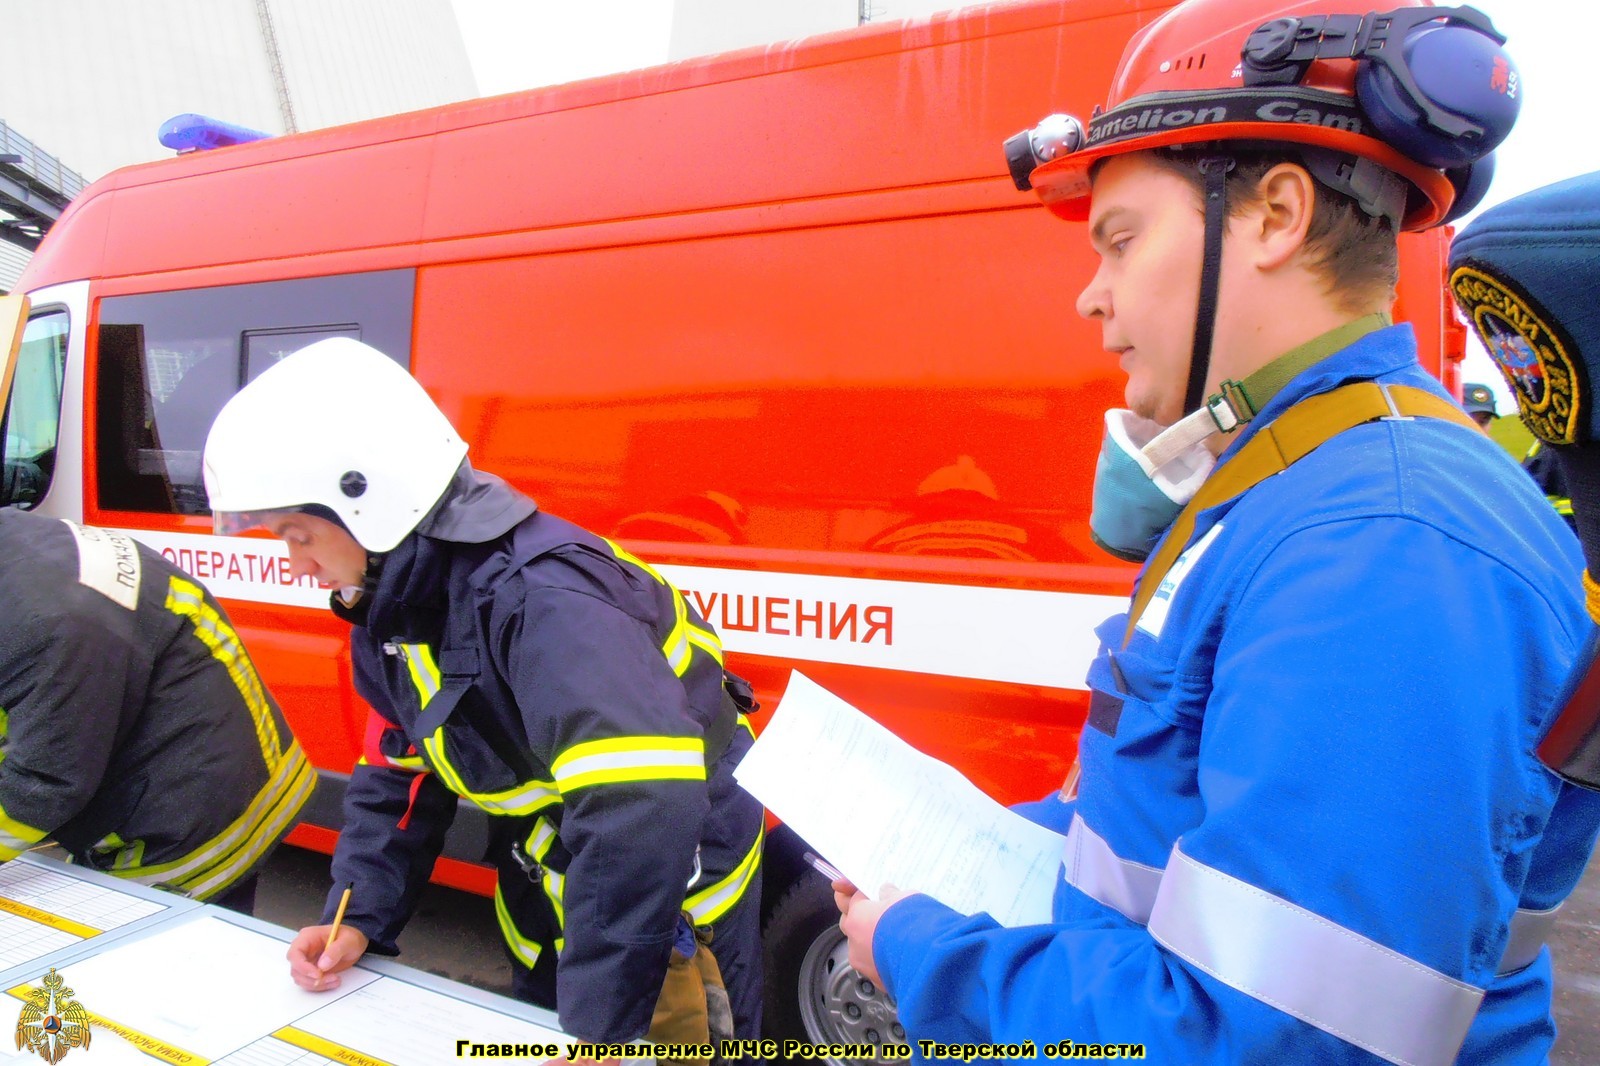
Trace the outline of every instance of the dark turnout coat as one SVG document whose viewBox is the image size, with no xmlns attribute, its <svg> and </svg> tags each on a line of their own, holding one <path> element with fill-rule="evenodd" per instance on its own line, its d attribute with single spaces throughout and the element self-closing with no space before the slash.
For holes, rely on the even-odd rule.
<svg viewBox="0 0 1600 1066">
<path fill-rule="evenodd" d="M 755 922 L 728 919 L 759 904 L 761 806 L 735 786 L 730 772 L 752 738 L 727 690 L 717 635 L 657 572 L 610 542 L 543 512 L 526 505 L 510 529 L 477 543 L 415 532 L 384 558 L 376 581 L 356 606 L 340 610 L 351 622 L 357 688 L 375 711 L 365 754 L 350 780 L 344 828 L 334 861 L 330 916 L 346 882 L 355 884 L 345 921 L 367 935 L 376 951 L 393 952 L 462 797 L 491 815 L 491 857 L 501 869 L 496 908 L 512 959 L 530 972 L 554 965 L 556 1004 L 565 1030 L 582 1039 L 626 1042 L 646 1035 L 682 911 L 719 931 L 714 944 L 735 1002 L 759 1003 L 757 979 Z"/>
<path fill-rule="evenodd" d="M 221 607 L 205 588 L 156 552 L 119 533 L 14 510 L 0 512 L 0 735 L 0 860 L 12 858 L 45 838 L 55 839 L 81 861 L 112 874 L 162 886 L 205 900 L 216 896 L 254 871 L 289 828 L 314 787 L 315 775 Z"/>
</svg>

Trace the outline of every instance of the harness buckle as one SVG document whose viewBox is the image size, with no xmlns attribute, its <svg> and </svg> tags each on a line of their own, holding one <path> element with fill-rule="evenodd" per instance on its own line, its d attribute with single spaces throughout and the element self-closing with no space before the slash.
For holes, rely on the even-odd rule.
<svg viewBox="0 0 1600 1066">
<path fill-rule="evenodd" d="M 693 872 L 686 885 L 686 891 L 691 890 L 701 879 L 703 872 L 700 847 L 697 845 L 694 853 L 693 862 Z"/>
<path fill-rule="evenodd" d="M 1206 407 L 1219 431 L 1229 433 L 1252 420 L 1257 411 L 1242 383 L 1228 378 L 1220 384 L 1220 391 L 1207 400 Z"/>
<path fill-rule="evenodd" d="M 1414 417 L 1401 414 L 1390 392 L 1388 384 L 1377 383 L 1383 397 L 1391 413 L 1390 415 L 1380 416 L 1379 420 L 1386 421 L 1413 421 Z"/>
<path fill-rule="evenodd" d="M 531 883 L 538 884 L 542 883 L 545 867 L 539 862 L 531 858 L 524 849 L 521 841 L 513 841 L 510 848 L 510 855 Z"/>
</svg>

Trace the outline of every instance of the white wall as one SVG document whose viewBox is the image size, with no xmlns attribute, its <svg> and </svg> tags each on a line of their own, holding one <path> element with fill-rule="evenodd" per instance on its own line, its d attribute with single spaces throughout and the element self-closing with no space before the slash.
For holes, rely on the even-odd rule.
<svg viewBox="0 0 1600 1066">
<path fill-rule="evenodd" d="M 170 156 L 155 138 L 160 124 L 174 115 L 193 111 L 272 133 L 283 133 L 284 125 L 255 0 L 0 0 L 0 28 L 7 46 L 0 67 L 0 116 L 46 151 L 91 180 L 119 166 Z M 299 129 L 307 129 L 474 97 L 476 88 L 449 0 L 267 0 Z"/>
<path fill-rule="evenodd" d="M 394 114 L 475 97 L 479 94 L 453 10 L 447 0 L 270 0 L 274 24 L 299 129 L 314 129 L 386 114 Z"/>
<path fill-rule="evenodd" d="M 0 239 L 0 296 L 9 293 L 31 255 L 27 250 Z"/>
</svg>

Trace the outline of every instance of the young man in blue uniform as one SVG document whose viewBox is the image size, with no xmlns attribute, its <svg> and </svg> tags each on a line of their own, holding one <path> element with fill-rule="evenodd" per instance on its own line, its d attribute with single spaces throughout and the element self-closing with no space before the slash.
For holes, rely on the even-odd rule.
<svg viewBox="0 0 1600 1066">
<path fill-rule="evenodd" d="M 1396 232 L 1434 226 L 1471 201 L 1486 155 L 1510 129 L 1520 85 L 1485 18 L 1469 9 L 1406 8 L 1369 16 L 1365 5 L 1190 0 L 1145 28 L 1125 51 L 1108 104 L 1086 126 L 1060 118 L 1008 146 L 1029 154 L 1012 172 L 1064 217 L 1084 219 L 1101 265 L 1077 301 L 1127 375 L 1127 411 L 1109 413 L 1090 525 L 1107 549 L 1145 562 L 1129 612 L 1102 624 L 1081 751 L 1081 790 L 1024 809 L 1067 836 L 1052 925 L 1012 929 L 886 889 L 876 901 L 838 885 L 852 962 L 894 995 L 909 1036 L 947 1043 L 1143 1043 L 1151 1061 L 1194 1063 L 1544 1063 L 1552 1042 L 1550 956 L 1542 945 L 1551 914 L 1580 876 L 1600 821 L 1600 804 L 1542 769 L 1533 754 L 1589 629 L 1578 594 L 1576 546 L 1531 483 L 1418 363 L 1413 331 L 1388 319 L 1397 273 Z M 1492 510 L 1459 489 L 1466 482 L 1499 501 Z"/>
<path fill-rule="evenodd" d="M 731 769 L 750 744 L 748 686 L 724 673 L 718 636 L 660 575 L 617 545 L 539 510 L 532 500 L 466 462 L 467 446 L 417 382 L 387 356 L 355 340 L 336 338 L 315 343 L 268 369 L 227 403 L 210 431 L 204 456 L 206 485 L 221 533 L 261 526 L 287 542 L 293 570 L 335 585 L 334 611 L 351 623 L 356 688 L 373 709 L 365 753 L 351 775 L 324 924 L 331 920 L 346 884 L 352 889 L 338 937 L 327 949 L 328 923 L 303 930 L 288 952 L 293 978 L 308 990 L 328 989 L 366 950 L 392 955 L 462 799 L 490 815 L 489 859 L 499 867 L 495 902 L 519 998 L 557 1009 L 565 1032 L 588 1043 L 701 1042 L 709 1035 L 760 1036 L 759 914 L 762 807 L 733 783 Z M 285 421 L 313 394 L 347 398 L 350 408 L 283 433 Z M 704 990 L 696 939 L 709 944 L 727 991 Z"/>
</svg>

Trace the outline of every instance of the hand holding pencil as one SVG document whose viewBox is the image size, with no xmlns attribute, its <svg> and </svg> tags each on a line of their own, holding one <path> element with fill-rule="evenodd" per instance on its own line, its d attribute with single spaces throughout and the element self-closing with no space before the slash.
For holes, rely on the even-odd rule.
<svg viewBox="0 0 1600 1066">
<path fill-rule="evenodd" d="M 302 928 L 291 944 L 286 954 L 293 979 L 297 985 L 310 991 L 327 991 L 340 985 L 339 973 L 353 966 L 365 952 L 368 942 L 366 935 L 343 922 L 354 886 L 349 884 L 342 892 L 333 923 Z"/>
</svg>

